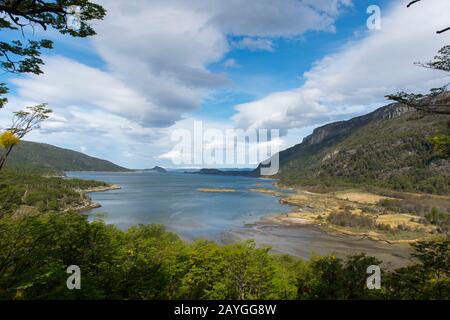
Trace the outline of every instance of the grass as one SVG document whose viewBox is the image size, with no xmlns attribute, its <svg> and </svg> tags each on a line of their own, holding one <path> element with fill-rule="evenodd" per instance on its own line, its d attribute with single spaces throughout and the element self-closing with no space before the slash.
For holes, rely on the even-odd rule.
<svg viewBox="0 0 450 320">
<path fill-rule="evenodd" d="M 425 199 L 430 202 L 437 199 L 440 208 L 446 208 L 450 211 L 450 197 L 394 192 L 386 192 L 382 194 L 371 193 L 354 189 L 343 191 L 335 191 L 321 194 L 297 189 L 295 193 L 282 197 L 282 202 L 296 207 L 292 213 L 271 218 L 272 222 L 291 225 L 302 224 L 306 221 L 319 225 L 325 229 L 337 232 L 365 235 L 378 240 L 413 240 L 430 238 L 438 234 L 441 230 L 425 219 L 425 207 L 415 207 L 415 204 Z M 408 212 L 400 208 L 420 209 L 424 212 Z M 385 204 L 393 202 L 397 205 L 392 209 Z"/>
</svg>

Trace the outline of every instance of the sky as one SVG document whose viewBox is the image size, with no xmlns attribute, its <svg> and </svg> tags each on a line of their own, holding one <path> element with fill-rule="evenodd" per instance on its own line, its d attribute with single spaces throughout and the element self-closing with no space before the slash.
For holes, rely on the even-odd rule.
<svg viewBox="0 0 450 320">
<path fill-rule="evenodd" d="M 389 103 L 384 96 L 399 91 L 423 92 L 449 82 L 443 73 L 415 66 L 413 62 L 430 60 L 442 46 L 449 44 L 449 32 L 439 35 L 434 32 L 450 24 L 450 0 L 426 0 L 406 9 L 408 1 L 322 0 L 190 0 L 96 0 L 108 10 L 105 20 L 92 23 L 98 35 L 81 40 L 61 35 L 55 31 L 29 30 L 24 36 L 32 39 L 45 37 L 54 41 L 54 49 L 44 52 L 43 75 L 1 74 L 0 81 L 7 83 L 11 90 L 7 107 L 0 111 L 0 128 L 7 127 L 13 111 L 44 102 L 52 108 L 53 114 L 41 127 L 28 135 L 27 140 L 52 144 L 108 160 L 129 168 L 147 168 L 157 165 L 168 167 L 190 167 L 176 162 L 180 154 L 173 151 L 177 143 L 173 138 L 173 133 L 182 130 L 192 131 L 195 123 L 202 122 L 203 127 L 223 131 L 235 128 L 246 130 L 274 129 L 281 133 L 276 142 L 278 148 L 283 149 L 299 143 L 318 126 L 364 114 Z M 380 8 L 379 28 L 368 28 L 367 21 L 374 12 L 367 10 L 372 4 Z M 23 36 L 5 33 L 6 38 Z"/>
</svg>

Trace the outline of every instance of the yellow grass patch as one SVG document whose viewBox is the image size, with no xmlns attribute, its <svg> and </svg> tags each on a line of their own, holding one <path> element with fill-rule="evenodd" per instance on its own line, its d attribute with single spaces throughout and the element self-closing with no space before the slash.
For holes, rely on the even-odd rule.
<svg viewBox="0 0 450 320">
<path fill-rule="evenodd" d="M 338 192 L 334 193 L 335 197 L 339 199 L 364 204 L 377 204 L 381 201 L 389 198 L 370 193 L 353 191 L 341 191 L 343 192 Z"/>
<path fill-rule="evenodd" d="M 389 225 L 391 227 L 395 228 L 401 225 L 405 225 L 415 230 L 421 230 L 432 231 L 434 227 L 425 225 L 418 222 L 418 217 L 408 214 L 384 214 L 386 215 L 381 215 L 376 219 L 376 223 L 381 224 Z"/>
</svg>

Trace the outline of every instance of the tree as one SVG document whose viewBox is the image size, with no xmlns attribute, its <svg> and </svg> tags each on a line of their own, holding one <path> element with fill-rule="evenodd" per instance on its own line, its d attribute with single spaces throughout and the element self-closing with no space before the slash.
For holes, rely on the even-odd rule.
<svg viewBox="0 0 450 320">
<path fill-rule="evenodd" d="M 422 241 L 412 245 L 415 251 L 412 256 L 417 259 L 419 263 L 395 270 L 387 279 L 388 291 L 388 298 L 401 299 L 450 299 L 450 241 L 448 237 L 443 239 L 434 241 Z"/>
<path fill-rule="evenodd" d="M 372 265 L 379 265 L 383 262 L 375 257 L 367 256 L 363 253 L 357 254 L 348 257 L 343 270 L 344 287 L 344 291 L 345 295 L 342 297 L 345 299 L 359 299 L 378 298 L 377 294 L 379 294 L 378 290 L 368 290 L 366 283 L 368 274 L 367 273 L 367 268 Z M 384 276 L 380 277 L 383 278 Z"/>
<path fill-rule="evenodd" d="M 422 115 L 431 114 L 437 114 L 446 116 L 450 115 L 450 93 L 448 90 L 448 84 L 440 88 L 432 88 L 428 94 L 419 94 L 400 92 L 385 96 L 389 99 L 398 102 L 415 109 Z M 425 63 L 417 62 L 414 64 L 422 67 L 449 73 L 450 71 L 450 44 L 440 49 L 437 56 L 435 56 L 433 60 Z M 435 151 L 446 158 L 450 158 L 450 122 L 449 120 L 447 133 L 435 135 L 429 140 L 433 145 Z"/>
<path fill-rule="evenodd" d="M 413 108 L 423 113 L 450 115 L 450 97 L 447 88 L 448 84 L 440 88 L 435 88 L 431 89 L 429 94 L 418 94 L 402 92 L 399 92 L 395 94 L 391 94 L 386 96 L 388 99 L 393 100 Z M 440 49 L 437 56 L 435 56 L 433 60 L 425 63 L 416 62 L 415 65 L 439 71 L 450 72 L 450 44 Z"/>
<path fill-rule="evenodd" d="M 312 271 L 308 276 L 306 288 L 309 295 L 305 298 L 310 299 L 341 299 L 344 295 L 344 284 L 342 259 L 336 257 L 336 256 L 331 255 L 329 256 L 311 259 L 310 267 Z"/>
<path fill-rule="evenodd" d="M 14 116 L 12 126 L 0 135 L 0 148 L 3 148 L 0 158 L 0 170 L 3 168 L 9 155 L 14 147 L 18 144 L 23 137 L 31 131 L 39 127 L 41 122 L 48 118 L 49 115 L 52 111 L 48 109 L 46 104 L 42 104 L 36 106 L 30 107 L 25 111 L 19 111 L 14 113 Z"/>
<path fill-rule="evenodd" d="M 58 0 L 54 1 L 36 0 L 0 0 L 0 31 L 5 30 L 21 32 L 23 39 L 25 37 L 24 28 L 38 26 L 45 30 L 52 28 L 63 34 L 68 34 L 74 37 L 84 37 L 95 35 L 95 30 L 90 26 L 89 22 L 96 19 L 103 19 L 106 13 L 104 7 L 86 0 Z M 16 39 L 8 42 L 0 40 L 0 69 L 12 73 L 26 73 L 41 74 L 44 61 L 40 58 L 42 49 L 53 49 L 53 42 L 47 39 L 31 40 L 26 38 L 25 42 Z M 0 144 L 3 150 L 0 157 L 0 171 L 4 165 L 11 151 L 21 138 L 34 129 L 39 127 L 39 123 L 47 119 L 50 112 L 45 103 L 15 113 L 12 127 L 2 133 Z M 9 91 L 5 83 L 0 83 L 0 109 L 7 103 L 6 95 Z M 77 21 L 77 27 L 71 25 L 68 20 L 76 15 Z"/>
<path fill-rule="evenodd" d="M 425 95 L 421 94 L 416 94 L 403 92 L 399 92 L 395 94 L 387 95 L 387 98 L 401 103 L 413 108 L 423 113 L 439 114 L 450 115 L 450 97 L 447 90 L 448 84 L 440 88 L 434 88 L 430 90 L 430 93 Z M 450 72 L 450 45 L 446 45 L 438 51 L 438 55 L 431 61 L 425 63 L 417 62 L 414 64 L 423 67 L 446 72 Z M 413 0 L 408 3 L 407 8 L 408 8 L 422 0 Z M 437 31 L 438 34 L 448 31 L 450 27 Z"/>
<path fill-rule="evenodd" d="M 95 35 L 95 30 L 90 26 L 89 22 L 93 20 L 104 18 L 106 11 L 103 7 L 87 0 L 58 0 L 54 1 L 36 0 L 0 0 L 0 31 L 5 30 L 20 32 L 24 38 L 24 28 L 38 26 L 45 30 L 52 28 L 63 34 L 68 34 L 74 37 L 84 37 Z M 20 40 L 4 41 L 0 41 L 0 68 L 7 72 L 16 73 L 27 73 L 42 74 L 41 66 L 45 63 L 40 57 L 42 49 L 53 49 L 53 42 L 47 39 L 33 40 L 28 39 L 24 42 Z M 8 92 L 5 83 L 0 83 L 0 109 L 4 106 L 7 101 L 3 96 Z M 68 18 L 73 16 L 75 11 L 80 11 L 77 15 L 79 24 L 76 29 L 68 23 Z"/>
</svg>

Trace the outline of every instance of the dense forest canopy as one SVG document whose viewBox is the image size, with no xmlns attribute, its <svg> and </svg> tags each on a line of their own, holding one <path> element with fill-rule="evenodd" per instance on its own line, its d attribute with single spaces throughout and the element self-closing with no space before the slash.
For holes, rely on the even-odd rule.
<svg viewBox="0 0 450 320">
<path fill-rule="evenodd" d="M 381 290 L 369 290 L 366 285 L 367 266 L 381 264 L 378 259 L 361 254 L 351 256 L 345 261 L 334 256 L 317 257 L 307 262 L 287 256 L 270 255 L 267 248 L 257 248 L 253 242 L 222 246 L 208 240 L 199 240 L 191 244 L 181 241 L 178 236 L 157 225 L 142 225 L 133 227 L 126 231 L 121 231 L 100 221 L 88 222 L 86 217 L 75 213 L 50 213 L 20 218 L 6 217 L 0 220 L 0 298 L 5 299 L 376 299 L 450 299 L 450 241 L 422 242 L 415 245 L 415 262 L 409 266 L 395 270 L 383 269 Z M 74 264 L 80 267 L 82 274 L 82 290 L 66 290 L 67 267 Z"/>
</svg>

